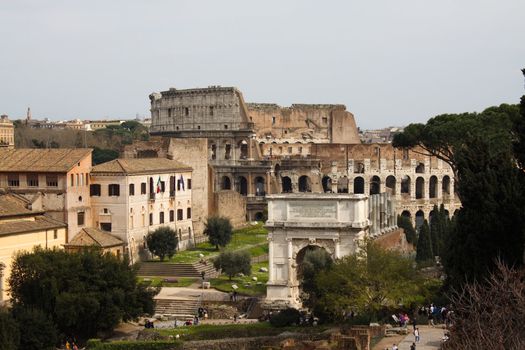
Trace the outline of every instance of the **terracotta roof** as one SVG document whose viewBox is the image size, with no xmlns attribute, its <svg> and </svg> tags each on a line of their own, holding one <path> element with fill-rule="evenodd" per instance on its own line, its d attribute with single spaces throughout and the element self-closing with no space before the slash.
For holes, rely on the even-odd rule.
<svg viewBox="0 0 525 350">
<path fill-rule="evenodd" d="M 74 237 L 69 243 L 65 244 L 66 247 L 86 247 L 95 245 L 103 248 L 107 248 L 117 246 L 121 246 L 125 243 L 120 239 L 104 231 L 94 228 L 84 228 L 76 235 Z"/>
<path fill-rule="evenodd" d="M 62 222 L 43 215 L 36 216 L 34 221 L 26 220 L 9 221 L 9 222 L 0 223 L 0 236 L 5 235 L 24 233 L 33 232 L 39 231 L 47 229 L 55 229 L 64 227 L 68 226 Z"/>
<path fill-rule="evenodd" d="M 191 167 L 177 161 L 164 158 L 125 158 L 123 159 L 117 159 L 97 165 L 92 168 L 92 173 L 107 173 L 130 174 L 147 174 L 163 172 L 171 172 L 176 170 L 180 171 L 185 170 L 192 171 Z"/>
<path fill-rule="evenodd" d="M 29 204 L 29 201 L 25 200 L 19 196 L 10 194 L 0 194 L 0 218 L 4 217 L 29 215 L 32 214 L 36 214 L 33 212 L 26 206 Z"/>
<path fill-rule="evenodd" d="M 83 148 L 69 149 L 0 149 L 0 172 L 67 172 L 85 157 L 89 155 L 92 150 Z"/>
</svg>

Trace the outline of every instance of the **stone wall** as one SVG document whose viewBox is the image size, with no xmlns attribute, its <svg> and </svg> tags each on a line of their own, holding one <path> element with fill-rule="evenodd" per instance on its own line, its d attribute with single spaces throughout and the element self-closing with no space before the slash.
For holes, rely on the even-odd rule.
<svg viewBox="0 0 525 350">
<path fill-rule="evenodd" d="M 213 214 L 229 218 L 234 228 L 238 228 L 244 226 L 246 223 L 246 197 L 242 196 L 237 192 L 232 190 L 222 190 L 214 193 L 214 203 Z"/>
<path fill-rule="evenodd" d="M 377 237 L 374 241 L 380 246 L 386 249 L 392 250 L 396 250 L 403 253 L 410 253 L 414 251 L 414 247 L 406 241 L 406 237 L 404 233 L 403 229 L 399 228 L 395 230 Z"/>
</svg>

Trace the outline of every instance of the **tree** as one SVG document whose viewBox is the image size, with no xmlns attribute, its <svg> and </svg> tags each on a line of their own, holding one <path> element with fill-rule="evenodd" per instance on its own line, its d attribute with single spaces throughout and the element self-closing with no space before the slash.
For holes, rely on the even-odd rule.
<svg viewBox="0 0 525 350">
<path fill-rule="evenodd" d="M 0 349 L 5 350 L 18 350 L 20 342 L 19 344 L 20 337 L 18 324 L 7 310 L 0 309 Z"/>
<path fill-rule="evenodd" d="M 21 335 L 20 340 L 20 348 L 26 350 L 54 350 L 58 340 L 57 331 L 53 322 L 41 309 L 17 307 L 13 311 L 14 316 L 19 326 Z"/>
<path fill-rule="evenodd" d="M 114 150 L 108 149 L 104 149 L 97 147 L 96 146 L 93 150 L 92 157 L 92 161 L 93 165 L 95 165 L 107 162 L 118 158 L 119 156 L 119 152 Z"/>
<path fill-rule="evenodd" d="M 401 305 L 409 306 L 423 301 L 425 284 L 415 269 L 411 259 L 396 252 L 383 249 L 373 242 L 366 242 L 356 254 L 337 260 L 329 270 L 320 271 L 315 278 L 317 301 L 314 307 L 314 313 L 324 321 L 338 322 L 344 319 L 343 310 L 352 311 L 368 316 L 368 321 L 377 320 L 381 310 L 396 309 Z"/>
<path fill-rule="evenodd" d="M 176 232 L 172 229 L 166 226 L 163 226 L 150 233 L 146 236 L 146 242 L 149 250 L 155 255 L 159 257 L 162 262 L 167 255 L 170 259 L 175 253 L 178 245 L 178 238 Z"/>
<path fill-rule="evenodd" d="M 251 274 L 251 258 L 248 252 L 243 252 L 227 251 L 221 253 L 213 262 L 215 269 L 220 270 L 229 277 L 230 281 L 234 275 L 241 273 L 247 275 Z"/>
<path fill-rule="evenodd" d="M 510 268 L 500 261 L 495 261 L 496 267 L 482 283 L 472 282 L 467 283 L 450 295 L 454 312 L 453 316 L 454 327 L 452 327 L 450 339 L 444 345 L 444 349 L 463 349 L 467 350 L 488 349 L 525 349 L 525 334 L 523 326 L 525 321 L 525 268 Z"/>
<path fill-rule="evenodd" d="M 397 223 L 398 227 L 402 228 L 405 234 L 407 242 L 413 244 L 415 247 L 417 244 L 417 235 L 416 231 L 413 226 L 412 223 L 411 219 L 400 214 L 397 218 Z"/>
<path fill-rule="evenodd" d="M 299 325 L 301 316 L 301 313 L 297 309 L 293 308 L 287 308 L 282 310 L 278 313 L 274 315 L 270 318 L 270 324 L 275 327 L 285 327 L 295 325 Z"/>
<path fill-rule="evenodd" d="M 209 237 L 209 242 L 216 247 L 217 251 L 219 248 L 219 246 L 223 247 L 227 245 L 230 241 L 232 236 L 232 231 L 233 229 L 229 219 L 225 217 L 213 216 L 207 219 L 205 226 L 204 234 Z"/>
<path fill-rule="evenodd" d="M 328 270 L 333 266 L 333 260 L 327 251 L 321 248 L 317 249 L 306 250 L 303 260 L 301 264 L 299 273 L 301 276 L 301 287 L 302 293 L 301 297 L 305 306 L 312 307 L 316 304 L 316 289 L 315 278 L 318 273 Z"/>
<path fill-rule="evenodd" d="M 425 220 L 423 224 L 420 229 L 417 248 L 416 257 L 416 261 L 421 262 L 431 261 L 434 259 L 434 255 L 432 247 L 432 243 L 430 235 L 430 231 L 429 226 L 427 221 Z"/>
<path fill-rule="evenodd" d="M 111 254 L 104 254 L 97 250 L 88 250 L 77 253 L 69 253 L 59 250 L 45 250 L 37 248 L 32 252 L 24 252 L 17 255 L 12 265 L 12 271 L 9 278 L 10 292 L 14 309 L 38 309 L 51 320 L 60 334 L 85 339 L 96 336 L 99 331 L 112 331 L 119 322 L 136 318 L 140 315 L 153 313 L 153 296 L 159 291 L 137 284 L 136 269 L 130 266 L 127 259 L 122 260 Z"/>
</svg>

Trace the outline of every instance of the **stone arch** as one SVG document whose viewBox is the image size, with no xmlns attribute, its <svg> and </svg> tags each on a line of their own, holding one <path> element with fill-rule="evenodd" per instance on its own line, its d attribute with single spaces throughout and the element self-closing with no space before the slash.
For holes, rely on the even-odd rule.
<svg viewBox="0 0 525 350">
<path fill-rule="evenodd" d="M 436 176 L 431 176 L 429 180 L 429 198 L 437 198 L 438 183 L 437 178 Z"/>
<path fill-rule="evenodd" d="M 323 192 L 327 193 L 332 191 L 331 190 L 332 182 L 330 177 L 326 175 L 324 177 L 323 175 L 322 182 Z"/>
<path fill-rule="evenodd" d="M 424 163 L 420 162 L 416 167 L 415 170 L 416 173 L 425 173 L 425 167 Z"/>
<path fill-rule="evenodd" d="M 416 199 L 422 199 L 424 196 L 424 190 L 425 182 L 423 177 L 419 177 L 416 179 L 416 183 L 415 194 Z"/>
<path fill-rule="evenodd" d="M 246 196 L 248 193 L 248 182 L 245 176 L 239 176 L 238 179 L 238 191 L 241 195 Z"/>
<path fill-rule="evenodd" d="M 401 194 L 410 194 L 411 190 L 411 179 L 408 175 L 404 175 L 401 180 Z"/>
<path fill-rule="evenodd" d="M 359 177 L 354 178 L 354 194 L 364 194 L 364 178 L 359 176 Z"/>
<path fill-rule="evenodd" d="M 337 188 L 337 192 L 340 193 L 349 193 L 349 185 L 348 187 L 349 181 L 348 179 L 345 175 L 338 180 Z"/>
<path fill-rule="evenodd" d="M 408 210 L 404 210 L 401 214 L 401 216 L 403 216 L 411 219 L 412 217 L 412 215 L 410 211 Z"/>
<path fill-rule="evenodd" d="M 231 190 L 231 181 L 230 177 L 225 175 L 221 179 L 221 189 L 224 190 Z"/>
<path fill-rule="evenodd" d="M 256 196 L 263 196 L 266 194 L 265 187 L 265 181 L 264 177 L 260 176 L 257 176 L 254 181 Z"/>
<path fill-rule="evenodd" d="M 445 175 L 442 180 L 442 192 L 444 196 L 446 195 L 450 195 L 450 182 L 451 184 L 450 177 L 447 175 Z"/>
<path fill-rule="evenodd" d="M 211 160 L 215 160 L 217 157 L 217 147 L 215 143 L 211 143 L 210 145 L 209 152 L 209 156 Z"/>
<path fill-rule="evenodd" d="M 246 140 L 242 140 L 238 142 L 237 146 L 239 149 L 239 157 L 240 159 L 244 159 L 248 158 L 248 143 Z"/>
<path fill-rule="evenodd" d="M 391 192 L 390 193 L 395 195 L 396 193 L 396 178 L 393 176 L 391 175 L 387 177 L 385 183 L 387 191 Z"/>
<path fill-rule="evenodd" d="M 370 195 L 379 194 L 380 192 L 380 184 L 381 180 L 380 180 L 379 176 L 373 176 L 370 180 Z"/>
<path fill-rule="evenodd" d="M 425 218 L 423 210 L 418 210 L 415 215 L 415 227 L 418 232 L 420 228 L 423 225 Z"/>
<path fill-rule="evenodd" d="M 303 262 L 305 257 L 308 252 L 316 251 L 321 250 L 327 253 L 328 256 L 334 261 L 334 256 L 325 246 L 318 244 L 308 244 L 304 247 L 300 248 L 294 256 L 295 267 L 294 276 L 293 276 L 295 281 L 301 281 Z"/>
<path fill-rule="evenodd" d="M 286 176 L 282 177 L 282 193 L 291 193 L 293 190 L 292 181 L 290 177 Z"/>
<path fill-rule="evenodd" d="M 302 175 L 304 176 L 299 177 L 298 186 L 299 192 L 311 192 L 311 182 L 310 178 L 306 175 Z"/>
</svg>

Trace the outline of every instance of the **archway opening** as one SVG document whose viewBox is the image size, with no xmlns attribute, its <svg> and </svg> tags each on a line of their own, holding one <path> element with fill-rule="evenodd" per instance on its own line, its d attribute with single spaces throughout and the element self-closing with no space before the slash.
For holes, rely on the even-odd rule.
<svg viewBox="0 0 525 350">
<path fill-rule="evenodd" d="M 280 173 L 280 165 L 278 164 L 276 164 L 274 168 L 274 173 L 277 178 L 279 177 Z"/>
<path fill-rule="evenodd" d="M 386 182 L 385 183 L 387 191 L 391 194 L 395 195 L 396 193 L 396 178 L 393 176 L 391 175 L 386 178 Z"/>
<path fill-rule="evenodd" d="M 419 163 L 416 167 L 415 172 L 418 173 L 424 173 L 425 171 L 425 167 L 424 163 Z"/>
<path fill-rule="evenodd" d="M 429 180 L 429 198 L 436 198 L 437 196 L 437 177 L 435 176 L 431 176 Z"/>
<path fill-rule="evenodd" d="M 314 286 L 314 278 L 317 273 L 330 267 L 333 263 L 332 257 L 324 248 L 314 245 L 309 245 L 298 251 L 296 258 L 296 279 L 299 283 L 300 293 L 302 298 L 307 297 L 303 294 L 312 290 Z"/>
<path fill-rule="evenodd" d="M 379 194 L 380 192 L 380 179 L 378 176 L 374 176 L 371 178 L 370 185 L 370 195 Z"/>
<path fill-rule="evenodd" d="M 450 194 L 450 177 L 447 175 L 445 175 L 442 180 L 442 192 L 444 196 L 449 196 Z"/>
<path fill-rule="evenodd" d="M 406 210 L 405 210 L 400 214 L 403 216 L 411 219 L 412 216 L 411 215 L 410 211 Z"/>
<path fill-rule="evenodd" d="M 337 192 L 340 193 L 348 193 L 349 191 L 348 185 L 349 181 L 347 177 L 345 176 L 338 180 L 337 188 Z"/>
<path fill-rule="evenodd" d="M 221 189 L 224 190 L 231 190 L 231 181 L 229 177 L 227 176 L 223 176 L 221 180 Z"/>
<path fill-rule="evenodd" d="M 331 188 L 332 184 L 331 178 L 328 176 L 324 176 L 322 179 L 323 192 L 327 193 L 332 192 Z"/>
<path fill-rule="evenodd" d="M 246 159 L 248 156 L 248 144 L 246 140 L 243 140 L 239 142 L 238 145 L 240 152 L 240 159 Z"/>
<path fill-rule="evenodd" d="M 416 222 L 415 220 L 416 226 L 416 230 L 419 232 L 420 227 L 423 225 L 424 221 L 424 212 L 421 210 L 420 210 L 416 212 Z"/>
<path fill-rule="evenodd" d="M 254 185 L 255 183 L 256 196 L 263 196 L 266 194 L 265 191 L 265 181 L 263 177 L 259 176 L 255 178 L 255 180 Z"/>
<path fill-rule="evenodd" d="M 264 216 L 262 212 L 256 212 L 254 217 L 255 219 L 255 221 L 262 221 L 264 220 Z"/>
<path fill-rule="evenodd" d="M 356 177 L 354 180 L 354 194 L 364 194 L 364 179 L 361 177 Z"/>
<path fill-rule="evenodd" d="M 420 199 L 423 198 L 424 194 L 424 180 L 422 177 L 418 177 L 416 180 L 416 199 Z"/>
<path fill-rule="evenodd" d="M 411 180 L 409 176 L 406 175 L 402 177 L 401 182 L 401 194 L 410 194 L 411 184 Z"/>
<path fill-rule="evenodd" d="M 292 182 L 290 177 L 286 176 L 285 175 L 282 179 L 282 193 L 291 193 L 292 191 Z"/>
<path fill-rule="evenodd" d="M 311 192 L 311 184 L 310 179 L 308 176 L 304 175 L 299 178 L 299 192 Z"/>
<path fill-rule="evenodd" d="M 248 183 L 245 177 L 243 176 L 239 176 L 238 181 L 239 183 L 238 192 L 242 195 L 246 196 L 248 191 Z"/>
</svg>

